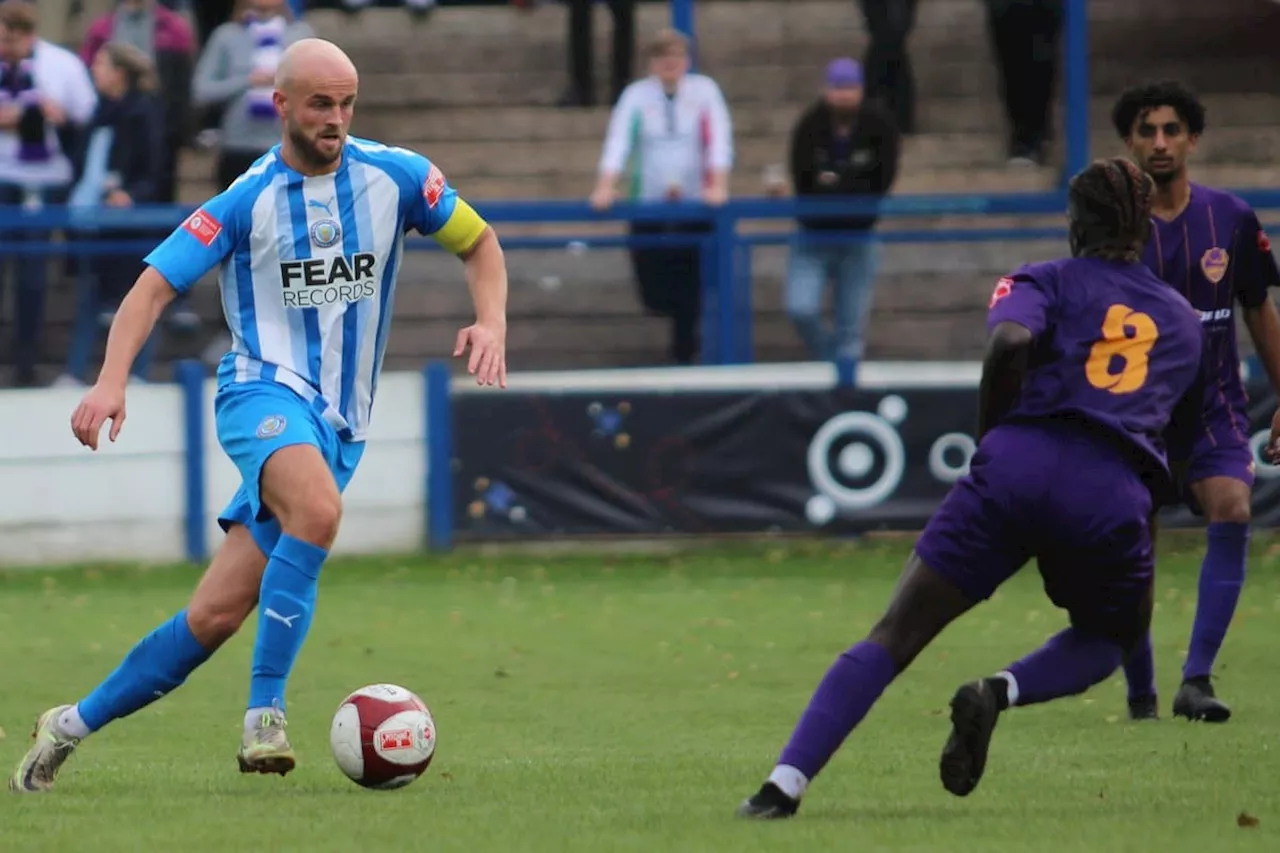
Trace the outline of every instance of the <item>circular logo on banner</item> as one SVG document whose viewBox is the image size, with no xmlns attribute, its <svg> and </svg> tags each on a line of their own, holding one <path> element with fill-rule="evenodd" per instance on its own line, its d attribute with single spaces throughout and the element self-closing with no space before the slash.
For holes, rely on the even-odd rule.
<svg viewBox="0 0 1280 853">
<path fill-rule="evenodd" d="M 283 415 L 269 415 L 262 420 L 256 431 L 257 438 L 264 439 L 273 437 L 282 433 L 286 426 L 287 421 Z"/>
<path fill-rule="evenodd" d="M 931 474 L 939 481 L 952 484 L 968 473 L 971 459 L 976 450 L 976 444 L 972 437 L 964 433 L 955 432 L 945 434 L 936 439 L 930 449 L 928 464 Z"/>
<path fill-rule="evenodd" d="M 1253 433 L 1249 443 L 1254 459 L 1255 476 L 1260 479 L 1272 479 L 1280 477 L 1280 467 L 1273 464 L 1267 459 L 1264 453 L 1270 440 L 1270 430 L 1266 429 Z"/>
<path fill-rule="evenodd" d="M 905 470 L 905 450 L 896 426 L 906 418 L 907 404 L 900 396 L 892 395 L 882 399 L 875 412 L 847 412 L 832 417 L 818 429 L 807 450 L 807 467 L 811 482 L 817 492 L 806 504 L 806 516 L 816 526 L 832 520 L 837 511 L 865 509 L 879 504 L 892 495 L 900 484 Z M 878 458 L 883 460 L 880 474 L 864 484 L 858 484 L 872 477 Z"/>
</svg>

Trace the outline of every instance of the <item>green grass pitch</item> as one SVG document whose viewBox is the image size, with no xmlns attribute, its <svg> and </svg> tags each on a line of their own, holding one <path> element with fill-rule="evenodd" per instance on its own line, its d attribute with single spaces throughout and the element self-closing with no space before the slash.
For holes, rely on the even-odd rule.
<svg viewBox="0 0 1280 853">
<path fill-rule="evenodd" d="M 904 540 L 851 544 L 730 544 L 659 556 L 496 556 L 465 550 L 442 560 L 423 557 L 335 560 L 325 568 L 316 620 L 290 685 L 290 733 L 301 764 L 288 778 L 241 776 L 234 760 L 247 692 L 252 624 L 174 694 L 85 741 L 50 795 L 0 797 L 0 851 L 184 851 L 592 851 L 1107 851 L 1280 851 L 1280 680 L 1275 677 L 1280 620 L 1276 541 L 1258 532 L 1245 596 L 1219 663 L 1219 690 L 1236 712 L 1227 726 L 1194 725 L 1167 717 L 1192 617 L 1201 537 L 1183 535 L 1162 540 L 1155 629 L 1163 720 L 1129 724 L 1120 674 L 1081 697 L 1008 713 L 998 727 L 986 778 L 972 797 L 957 800 L 941 789 L 935 765 L 948 728 L 944 709 L 955 685 L 1004 667 L 1064 625 L 1064 615 L 1049 605 L 1031 568 L 945 633 L 893 686 L 813 787 L 796 821 L 762 824 L 736 821 L 732 810 L 762 782 L 815 684 L 836 654 L 863 635 L 886 603 L 909 546 Z M 80 569 L 0 574 L 0 756 L 10 768 L 24 750 L 35 714 L 89 690 L 145 632 L 186 602 L 195 569 Z M 352 689 L 382 680 L 418 691 L 434 711 L 440 734 L 436 761 L 423 778 L 399 792 L 366 792 L 342 777 L 328 752 L 327 729 L 337 702 Z"/>
</svg>

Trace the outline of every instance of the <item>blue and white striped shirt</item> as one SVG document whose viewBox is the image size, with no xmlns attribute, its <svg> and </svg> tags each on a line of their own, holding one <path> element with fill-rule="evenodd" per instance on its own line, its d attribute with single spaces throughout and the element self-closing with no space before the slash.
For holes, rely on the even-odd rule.
<svg viewBox="0 0 1280 853">
<path fill-rule="evenodd" d="M 404 235 L 411 227 L 459 254 L 473 246 L 486 227 L 433 164 L 415 152 L 349 137 L 339 169 L 329 174 L 306 177 L 284 164 L 277 144 L 224 191 L 197 210 L 144 260 L 181 293 L 219 264 L 222 304 L 233 342 L 218 370 L 219 386 L 267 379 L 285 385 L 309 402 L 345 441 L 364 440 L 386 346 Z"/>
</svg>

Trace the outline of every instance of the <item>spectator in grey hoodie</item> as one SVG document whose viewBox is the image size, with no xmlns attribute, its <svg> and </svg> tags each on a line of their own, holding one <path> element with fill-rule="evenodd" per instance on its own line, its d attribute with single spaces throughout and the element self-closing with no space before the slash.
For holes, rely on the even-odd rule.
<svg viewBox="0 0 1280 853">
<path fill-rule="evenodd" d="M 243 13 L 214 30 L 197 64 L 193 85 L 193 99 L 198 106 L 223 109 L 220 130 L 221 143 L 215 178 L 219 191 L 224 190 L 259 157 L 280 141 L 279 121 L 272 103 L 274 76 L 280 55 L 289 44 L 314 34 L 309 24 L 296 20 L 286 0 L 248 0 Z"/>
</svg>

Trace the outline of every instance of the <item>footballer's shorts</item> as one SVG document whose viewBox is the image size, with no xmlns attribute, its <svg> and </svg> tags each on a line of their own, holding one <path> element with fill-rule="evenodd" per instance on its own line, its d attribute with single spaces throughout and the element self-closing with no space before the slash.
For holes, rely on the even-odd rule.
<svg viewBox="0 0 1280 853">
<path fill-rule="evenodd" d="M 960 589 L 973 602 L 983 601 L 1032 558 L 1036 558 L 1046 592 L 1055 605 L 1069 611 L 1073 626 L 1129 647 L 1145 634 L 1149 625 L 1154 562 L 1150 522 L 1154 498 L 1141 475 L 1114 442 L 1064 424 L 1013 424 L 996 427 L 985 436 L 972 459 L 969 473 L 955 484 L 918 539 L 915 550 L 921 560 Z"/>
<path fill-rule="evenodd" d="M 1251 489 L 1255 482 L 1256 470 L 1254 453 L 1250 445 L 1247 429 L 1240 429 L 1239 424 L 1249 424 L 1247 412 L 1234 412 L 1226 404 L 1205 413 L 1205 428 L 1188 450 L 1171 452 L 1171 466 L 1176 473 L 1178 498 L 1196 515 L 1203 515 L 1203 511 L 1190 488 L 1193 484 L 1214 477 L 1224 477 L 1240 481 Z"/>
<path fill-rule="evenodd" d="M 305 443 L 316 447 L 326 461 L 341 492 L 349 483 L 363 454 L 364 442 L 343 441 L 333 427 L 324 421 L 314 407 L 289 388 L 268 379 L 228 385 L 219 389 L 215 398 L 215 424 L 219 443 L 240 472 L 243 482 L 217 520 L 225 532 L 234 524 L 245 525 L 264 554 L 271 555 L 281 534 L 280 523 L 261 502 L 261 473 L 269 457 L 283 447 Z"/>
</svg>

